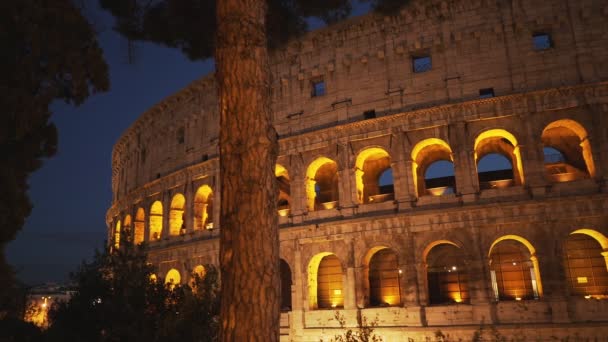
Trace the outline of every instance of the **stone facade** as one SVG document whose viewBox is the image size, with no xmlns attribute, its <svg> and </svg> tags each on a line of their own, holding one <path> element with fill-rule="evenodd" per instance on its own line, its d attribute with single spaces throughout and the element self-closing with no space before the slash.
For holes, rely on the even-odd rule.
<svg viewBox="0 0 608 342">
<path fill-rule="evenodd" d="M 608 335 L 608 263 L 608 4 L 602 1 L 538 0 L 526 1 L 447 0 L 441 1 L 414 1 L 395 17 L 363 16 L 309 34 L 272 55 L 274 124 L 281 139 L 277 173 L 281 191 L 279 206 L 281 254 L 287 276 L 283 288 L 290 293 L 282 319 L 282 339 L 297 341 L 318 341 L 340 331 L 333 314 L 339 310 L 351 327 L 359 315 L 378 321 L 377 333 L 387 341 L 434 341 L 437 329 L 454 340 L 470 340 L 479 327 L 531 341 L 581 337 L 605 341 Z M 218 264 L 219 209 L 218 158 L 218 115 L 215 86 L 210 76 L 195 82 L 143 114 L 114 146 L 112 171 L 113 203 L 106 216 L 109 238 L 128 228 L 133 242 L 148 242 L 150 261 L 157 266 L 160 280 L 172 269 L 181 275 L 178 281 L 186 282 L 197 265 Z M 505 170 L 480 170 L 484 156 L 502 155 L 511 166 Z M 328 256 L 338 257 L 338 277 L 325 284 L 321 268 Z M 426 172 L 438 160 L 452 166 L 454 172 L 434 179 Z M 392 266 L 379 266 L 376 256 L 381 250 L 392 256 Z M 454 293 L 452 277 L 445 261 L 453 262 L 459 290 Z M 325 307 L 322 290 L 329 290 L 330 307 Z M 436 253 L 452 248 L 451 260 Z M 583 257 L 595 266 L 577 266 Z"/>
</svg>

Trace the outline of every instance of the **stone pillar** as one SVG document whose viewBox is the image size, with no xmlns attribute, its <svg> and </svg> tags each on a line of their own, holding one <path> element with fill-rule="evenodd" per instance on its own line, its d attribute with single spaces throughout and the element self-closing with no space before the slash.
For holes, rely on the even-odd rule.
<svg viewBox="0 0 608 342">
<path fill-rule="evenodd" d="M 542 141 L 538 127 L 533 120 L 525 120 L 525 136 L 519 138 L 526 143 L 523 145 L 519 144 L 519 148 L 521 156 L 525 185 L 534 197 L 544 197 L 548 183 L 545 176 L 544 155 L 544 145 Z"/>
<path fill-rule="evenodd" d="M 476 195 L 479 191 L 479 187 L 473 147 L 473 137 L 469 136 L 466 122 L 457 122 L 448 126 L 449 143 L 453 154 L 453 161 L 455 177 L 456 189 L 457 194 L 461 195 L 465 202 L 475 201 Z"/>
<path fill-rule="evenodd" d="M 162 226 L 161 237 L 164 240 L 168 239 L 170 235 L 170 227 L 169 229 L 171 202 L 170 191 L 163 191 L 161 200 L 163 208 Z"/>
<path fill-rule="evenodd" d="M 150 239 L 150 230 L 149 226 L 150 218 L 150 211 L 151 205 L 149 202 L 145 202 L 141 204 L 144 205 L 144 213 L 145 213 L 143 222 L 144 236 L 144 242 L 149 245 Z M 135 218 L 134 221 L 135 223 Z"/>
<path fill-rule="evenodd" d="M 345 145 L 339 144 L 337 159 L 338 160 L 339 188 L 339 206 L 341 214 L 345 216 L 352 216 L 354 213 L 354 209 L 357 205 L 354 166 L 353 164 L 352 166 L 349 150 Z"/>
<path fill-rule="evenodd" d="M 299 243 L 296 239 L 295 244 L 296 249 L 294 253 L 294 272 L 295 276 L 292 294 L 292 309 L 290 313 L 290 327 L 291 335 L 293 336 L 295 332 L 302 332 L 304 328 L 303 324 L 304 320 L 304 311 L 308 311 L 308 304 L 305 289 L 307 289 L 307 270 L 303 270 L 301 252 L 299 249 Z M 293 188 L 292 193 L 293 195 Z"/>
<path fill-rule="evenodd" d="M 302 215 L 307 212 L 305 187 L 304 181 L 301 176 L 296 175 L 290 183 L 291 191 L 291 198 L 290 211 L 292 218 L 293 216 L 294 223 L 298 223 L 302 222 Z"/>
<path fill-rule="evenodd" d="M 415 265 L 415 270 L 417 275 L 417 279 L 418 299 L 419 304 L 424 306 L 428 305 L 429 301 L 428 294 L 427 279 L 427 267 L 426 263 L 422 262 L 417 262 Z"/>
<path fill-rule="evenodd" d="M 344 300 L 344 309 L 346 310 L 353 309 L 357 309 L 356 300 L 356 288 L 355 269 L 350 264 L 346 269 L 344 288 L 345 289 Z"/>
<path fill-rule="evenodd" d="M 603 183 L 602 192 L 608 192 L 608 104 L 598 105 L 592 108 L 593 131 L 592 138 L 590 142 L 591 149 L 596 171 L 596 179 Z"/>
<path fill-rule="evenodd" d="M 492 324 L 497 322 L 496 307 L 489 267 L 488 251 L 484 249 L 479 228 L 470 228 L 471 247 L 471 251 L 466 251 L 469 257 L 469 262 L 467 265 L 467 270 L 469 278 L 468 287 L 469 285 L 470 303 L 473 307 L 473 319 L 474 323 L 479 323 Z"/>
<path fill-rule="evenodd" d="M 547 237 L 542 241 L 542 245 L 538 245 L 536 253 L 531 258 L 533 264 L 536 268 L 537 283 L 541 299 L 548 302 L 551 308 L 551 318 L 553 323 L 567 323 L 571 321 L 569 316 L 568 309 L 569 285 L 566 279 L 565 271 L 562 260 L 563 256 L 563 243 L 548 233 Z M 559 231 L 550 225 L 544 228 L 548 231 Z"/>
<path fill-rule="evenodd" d="M 184 208 L 185 211 L 184 216 L 184 226 L 186 230 L 186 234 L 194 231 L 194 191 L 193 187 L 194 187 L 193 183 L 188 179 L 185 188 L 185 194 L 184 194 L 186 202 Z"/>
</svg>

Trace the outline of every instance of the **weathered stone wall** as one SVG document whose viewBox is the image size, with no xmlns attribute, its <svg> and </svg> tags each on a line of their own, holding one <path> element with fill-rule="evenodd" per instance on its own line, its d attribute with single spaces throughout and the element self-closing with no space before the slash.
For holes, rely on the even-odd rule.
<svg viewBox="0 0 608 342">
<path fill-rule="evenodd" d="M 364 16 L 312 33 L 274 53 L 274 122 L 281 139 L 279 163 L 286 171 L 290 185 L 290 208 L 279 217 L 282 259 L 289 265 L 292 275 L 292 310 L 283 314 L 281 332 L 288 341 L 316 341 L 337 333 L 333 310 L 315 310 L 309 293 L 311 260 L 323 253 L 334 253 L 342 263 L 344 307 L 341 311 L 349 326 L 354 324 L 359 313 L 371 319 L 378 318 L 379 332 L 388 341 L 435 339 L 437 329 L 457 340 L 469 340 L 482 323 L 503 334 L 523 336 L 529 340 L 582 336 L 601 340 L 608 335 L 608 301 L 573 297 L 565 276 L 564 242 L 573 231 L 584 229 L 594 232 L 608 257 L 608 12 L 608 4 L 600 1 L 456 1 L 414 1 L 396 17 Z M 144 208 L 143 236 L 161 280 L 170 269 L 179 270 L 185 283 L 196 265 L 218 264 L 219 206 L 213 205 L 213 229 L 195 229 L 194 195 L 201 186 L 208 185 L 213 191 L 213 204 L 219 202 L 216 92 L 211 77 L 199 80 L 142 115 L 116 144 L 113 155 L 113 204 L 106 217 L 111 237 L 116 223 Z M 539 300 L 495 301 L 490 276 L 489 253 L 494 243 L 507 236 L 525 240 L 532 248 L 542 290 Z M 470 302 L 466 304 L 430 305 L 427 277 L 426 252 L 442 240 L 462 248 L 467 267 Z M 391 307 L 369 307 L 368 259 L 380 246 L 392 249 L 399 258 L 401 305 Z M 395 193 L 383 201 L 363 202 L 358 194 L 361 172 L 356 159 L 371 148 L 378 148 L 389 154 Z M 548 176 L 544 158 L 543 132 L 556 125 L 577 134 L 567 137 L 551 136 L 552 144 L 567 141 L 568 148 L 582 151 L 577 158 L 582 177 L 559 180 Z M 338 201 L 333 209 L 310 211 L 307 204 L 315 185 L 307 171 L 323 156 L 338 165 Z M 456 193 L 439 196 L 428 195 L 416 168 L 420 161 L 439 157 L 453 161 Z M 509 154 L 516 180 L 509 187 L 484 188 L 478 178 L 477 161 L 486 150 Z M 185 195 L 184 223 L 178 235 L 169 235 L 171 199 L 177 194 Z M 149 234 L 149 210 L 153 202 L 161 201 L 163 209 L 161 239 L 155 240 Z M 432 70 L 414 74 L 412 56 L 431 55 Z M 553 47 L 539 51 L 533 47 L 533 34 L 550 33 Z M 325 81 L 326 95 L 311 97 L 312 82 Z M 493 88 L 496 97 L 480 99 L 479 89 Z M 476 145 L 483 137 L 495 139 L 483 147 Z"/>
</svg>

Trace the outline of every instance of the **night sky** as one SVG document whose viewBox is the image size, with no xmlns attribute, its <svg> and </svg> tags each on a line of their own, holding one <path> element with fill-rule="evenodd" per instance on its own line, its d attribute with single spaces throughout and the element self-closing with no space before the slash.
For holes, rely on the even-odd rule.
<svg viewBox="0 0 608 342">
<path fill-rule="evenodd" d="M 60 102 L 54 103 L 52 121 L 56 124 L 59 134 L 59 152 L 45 163 L 30 179 L 30 197 L 35 207 L 16 239 L 7 246 L 8 261 L 16 268 L 19 278 L 29 284 L 52 281 L 63 282 L 67 280 L 68 273 L 75 270 L 84 258 L 90 259 L 95 249 L 103 247 L 106 237 L 105 214 L 111 203 L 111 155 L 113 146 L 123 132 L 145 111 L 166 97 L 176 92 L 193 81 L 212 71 L 213 61 L 192 63 L 178 51 L 151 44 L 137 44 L 135 64 L 127 64 L 127 41 L 111 30 L 113 18 L 107 13 L 92 7 L 86 15 L 100 33 L 99 40 L 110 68 L 111 88 L 109 92 L 92 96 L 82 106 L 75 108 Z"/>
</svg>

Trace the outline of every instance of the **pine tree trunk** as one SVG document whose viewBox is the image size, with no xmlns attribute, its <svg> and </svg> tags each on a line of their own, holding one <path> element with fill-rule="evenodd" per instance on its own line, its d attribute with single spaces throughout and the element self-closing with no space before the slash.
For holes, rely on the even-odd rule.
<svg viewBox="0 0 608 342">
<path fill-rule="evenodd" d="M 216 73 L 219 94 L 220 128 L 221 233 L 220 240 L 221 290 L 220 341 L 279 341 L 279 300 L 280 296 L 279 251 L 276 208 L 276 188 L 274 171 L 278 150 L 276 134 L 271 121 L 271 88 L 265 22 L 267 7 L 265 0 L 222 0 L 217 2 Z"/>
</svg>

